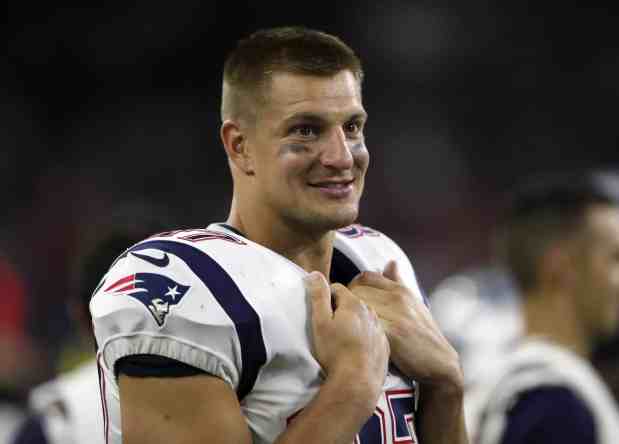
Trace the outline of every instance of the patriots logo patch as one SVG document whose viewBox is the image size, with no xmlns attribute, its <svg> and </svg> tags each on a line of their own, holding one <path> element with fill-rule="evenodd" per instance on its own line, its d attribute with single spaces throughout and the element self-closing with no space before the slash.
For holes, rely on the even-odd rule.
<svg viewBox="0 0 619 444">
<path fill-rule="evenodd" d="M 169 314 L 171 307 L 177 305 L 188 291 L 190 287 L 181 284 L 168 277 L 159 274 L 149 273 L 136 273 L 122 278 L 105 288 L 104 292 L 108 294 L 130 296 L 138 300 L 145 305 L 152 315 L 159 326 L 163 326 L 166 316 Z"/>
</svg>

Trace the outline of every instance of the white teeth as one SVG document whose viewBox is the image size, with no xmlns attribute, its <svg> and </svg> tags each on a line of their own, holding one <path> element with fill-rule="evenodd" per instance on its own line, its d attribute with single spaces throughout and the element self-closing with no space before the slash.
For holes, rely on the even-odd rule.
<svg viewBox="0 0 619 444">
<path fill-rule="evenodd" d="M 349 185 L 347 184 L 349 183 L 323 183 L 317 185 L 321 187 L 334 188 L 343 188 Z"/>
</svg>

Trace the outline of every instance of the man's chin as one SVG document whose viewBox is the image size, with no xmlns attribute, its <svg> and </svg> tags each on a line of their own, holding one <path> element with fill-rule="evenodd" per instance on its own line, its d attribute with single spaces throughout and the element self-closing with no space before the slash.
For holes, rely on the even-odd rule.
<svg viewBox="0 0 619 444">
<path fill-rule="evenodd" d="M 329 230 L 335 230 L 339 229 L 344 228 L 351 225 L 356 222 L 358 216 L 358 212 L 355 208 L 355 210 L 345 211 L 341 211 L 336 214 L 331 215 L 325 218 L 326 225 Z"/>
</svg>

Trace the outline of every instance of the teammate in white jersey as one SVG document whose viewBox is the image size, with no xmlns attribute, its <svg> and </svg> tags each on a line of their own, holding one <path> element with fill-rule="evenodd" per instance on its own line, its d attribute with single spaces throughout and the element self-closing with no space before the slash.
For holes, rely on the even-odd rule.
<svg viewBox="0 0 619 444">
<path fill-rule="evenodd" d="M 30 414 L 13 438 L 12 444 L 104 444 L 102 400 L 99 387 L 99 371 L 95 357 L 93 356 L 70 371 L 61 373 L 56 377 L 33 388 L 29 394 L 29 403 Z M 112 261 L 130 245 L 140 240 L 164 226 L 164 216 L 159 213 L 157 219 L 153 219 L 148 208 L 141 206 L 127 211 L 123 207 L 115 210 L 117 216 L 123 215 L 128 219 L 121 222 L 107 221 L 103 229 L 97 230 L 97 243 L 85 242 L 89 246 L 85 254 L 79 256 L 76 277 L 76 293 L 68 299 L 67 308 L 74 322 L 77 342 L 82 343 L 84 348 L 92 349 L 92 336 L 90 316 L 88 306 L 92 292 Z"/>
<path fill-rule="evenodd" d="M 532 182 L 518 191 L 502 232 L 503 255 L 521 291 L 525 337 L 514 344 L 496 373 L 485 381 L 483 390 L 476 393 L 477 411 L 467 413 L 477 419 L 470 428 L 478 444 L 607 444 L 616 443 L 619 436 L 619 410 L 611 394 L 589 362 L 596 342 L 612 334 L 619 324 L 619 174 L 609 172 L 590 172 L 585 174 L 546 177 Z"/>
<path fill-rule="evenodd" d="M 301 28 L 279 28 L 257 32 L 240 43 L 227 60 L 224 70 L 221 135 L 235 185 L 228 222 L 201 229 L 161 233 L 134 246 L 121 256 L 102 280 L 91 303 L 100 366 L 107 442 L 119 443 L 339 443 L 466 443 L 462 406 L 462 375 L 457 354 L 439 331 L 421 297 L 411 265 L 400 249 L 385 235 L 355 224 L 369 160 L 363 133 L 367 115 L 361 100 L 362 68 L 354 52 L 334 36 Z"/>
</svg>

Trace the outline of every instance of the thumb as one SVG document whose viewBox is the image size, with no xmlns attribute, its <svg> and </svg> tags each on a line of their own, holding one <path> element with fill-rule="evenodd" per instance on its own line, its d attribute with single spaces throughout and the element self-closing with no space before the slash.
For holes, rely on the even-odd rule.
<svg viewBox="0 0 619 444">
<path fill-rule="evenodd" d="M 401 275 L 400 275 L 398 266 L 396 260 L 390 260 L 386 265 L 383 271 L 383 276 L 391 280 L 402 284 L 403 282 Z"/>
<path fill-rule="evenodd" d="M 331 290 L 324 276 L 319 272 L 315 271 L 304 277 L 304 282 L 311 309 L 311 313 L 312 323 L 315 324 L 320 321 L 332 318 L 333 314 L 331 303 Z"/>
</svg>

